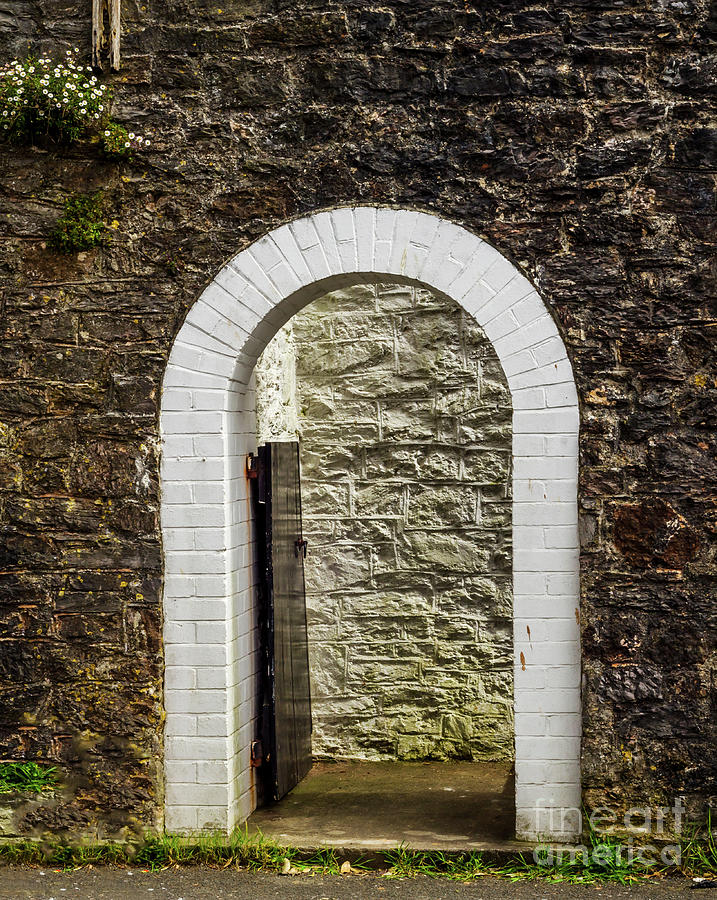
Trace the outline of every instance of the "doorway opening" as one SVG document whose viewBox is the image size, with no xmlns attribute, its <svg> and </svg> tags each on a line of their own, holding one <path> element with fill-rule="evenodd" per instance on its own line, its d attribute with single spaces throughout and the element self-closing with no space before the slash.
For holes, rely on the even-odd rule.
<svg viewBox="0 0 717 900">
<path fill-rule="evenodd" d="M 272 337 L 297 311 L 330 292 L 361 284 L 391 283 L 429 290 L 451 299 L 477 321 L 494 349 L 510 389 L 512 408 L 512 596 L 515 762 L 515 832 L 520 839 L 572 840 L 580 830 L 580 656 L 578 610 L 577 469 L 578 402 L 571 367 L 556 325 L 536 290 L 511 262 L 467 229 L 432 214 L 396 208 L 346 207 L 316 213 L 277 228 L 237 255 L 222 269 L 193 305 L 172 347 L 162 390 L 162 526 L 165 562 L 164 597 L 165 696 L 165 828 L 183 833 L 209 827 L 230 830 L 247 819 L 257 805 L 256 770 L 251 761 L 258 710 L 259 643 L 254 528 L 246 469 L 247 455 L 256 451 L 254 367 Z"/>
<path fill-rule="evenodd" d="M 325 843 L 349 833 L 353 842 L 372 847 L 421 838 L 435 847 L 510 839 L 514 824 L 511 499 L 511 393 L 495 352 L 476 321 L 452 301 L 422 287 L 385 283 L 356 285 L 320 298 L 295 315 L 269 344 L 256 365 L 257 441 L 284 454 L 286 471 L 276 475 L 293 485 L 291 448 L 300 448 L 304 551 L 298 564 L 292 537 L 285 546 L 283 568 L 305 569 L 312 731 L 304 736 L 316 762 L 308 781 L 278 805 L 257 812 L 249 821 L 264 833 L 301 846 L 323 834 Z M 288 793 L 280 764 L 294 756 L 298 742 L 294 737 L 264 769 L 271 781 L 267 799 Z M 304 651 L 294 634 L 275 636 L 278 646 L 289 651 L 295 670 Z M 288 608 L 294 603 L 292 581 L 279 572 L 286 595 L 274 599 Z M 295 704 L 284 705 L 284 718 L 295 723 Z M 309 764 L 301 759 L 291 767 L 299 775 Z M 277 685 L 278 699 L 295 693 Z M 271 502 L 255 506 L 262 519 Z M 299 707 L 304 710 L 303 687 L 298 686 Z M 263 704 L 264 729 L 271 711 Z"/>
</svg>

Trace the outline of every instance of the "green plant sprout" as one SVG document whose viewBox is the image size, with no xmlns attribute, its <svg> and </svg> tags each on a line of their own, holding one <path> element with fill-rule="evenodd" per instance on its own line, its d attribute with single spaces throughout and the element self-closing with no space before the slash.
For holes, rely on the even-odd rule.
<svg viewBox="0 0 717 900">
<path fill-rule="evenodd" d="M 89 195 L 77 195 L 69 197 L 65 202 L 63 214 L 57 223 L 49 239 L 50 246 L 64 253 L 71 253 L 89 249 L 107 242 L 107 226 L 103 219 L 103 200 L 101 192 Z"/>
</svg>

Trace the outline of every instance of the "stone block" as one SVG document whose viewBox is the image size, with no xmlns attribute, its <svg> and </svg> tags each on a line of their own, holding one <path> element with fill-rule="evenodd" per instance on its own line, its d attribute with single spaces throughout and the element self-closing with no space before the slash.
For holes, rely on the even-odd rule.
<svg viewBox="0 0 717 900">
<path fill-rule="evenodd" d="M 310 638 L 309 647 L 310 671 L 312 697 L 314 696 L 318 699 L 330 699 L 345 693 L 346 685 L 346 648 L 333 642 L 323 643 L 314 643 Z"/>
<path fill-rule="evenodd" d="M 448 378 L 466 371 L 463 355 L 460 351 L 460 315 L 452 311 L 453 315 L 446 315 L 446 311 L 417 313 L 402 316 L 397 323 L 396 336 L 396 356 L 399 373 L 413 377 Z"/>
<path fill-rule="evenodd" d="M 376 307 L 376 289 L 375 285 L 356 284 L 325 295 L 314 301 L 311 306 L 311 312 L 318 314 L 329 314 L 335 316 L 339 313 L 349 313 L 354 311 L 373 312 Z M 311 323 L 311 317 L 307 316 L 307 321 Z"/>
<path fill-rule="evenodd" d="M 510 417 L 502 416 L 497 416 L 490 410 L 483 409 L 480 415 L 457 419 L 457 431 L 452 434 L 452 439 L 463 445 L 500 446 L 509 447 L 512 434 Z"/>
<path fill-rule="evenodd" d="M 347 683 L 357 685 L 381 685 L 387 683 L 399 684 L 403 682 L 410 682 L 414 680 L 418 672 L 418 663 L 414 660 L 405 660 L 392 657 L 363 657 L 358 656 L 349 657 L 347 673 Z"/>
<path fill-rule="evenodd" d="M 511 462 L 510 452 L 506 450 L 493 450 L 481 449 L 479 450 L 465 450 L 463 454 L 463 476 L 465 480 L 482 484 L 510 484 Z"/>
<path fill-rule="evenodd" d="M 419 440 L 424 441 L 436 440 L 437 434 L 433 400 L 409 400 L 398 402 L 393 399 L 381 401 L 381 430 L 382 440 L 386 442 L 405 441 L 415 442 Z"/>
<path fill-rule="evenodd" d="M 408 589 L 395 592 L 383 592 L 379 590 L 361 593 L 353 593 L 345 595 L 342 603 L 343 615 L 350 618 L 373 614 L 395 617 L 408 616 L 426 618 L 432 614 L 432 606 L 431 587 L 429 583 L 425 583 L 422 590 L 411 590 L 415 583 L 412 578 Z M 402 580 L 405 585 L 405 575 Z"/>
<path fill-rule="evenodd" d="M 378 369 L 352 373 L 334 387 L 336 397 L 354 398 L 361 397 L 410 401 L 425 398 L 426 394 L 426 383 L 425 379 L 408 375 L 387 374 L 387 370 Z"/>
<path fill-rule="evenodd" d="M 415 447 L 397 446 L 390 444 L 379 444 L 365 449 L 366 467 L 366 476 L 371 479 L 390 479 L 416 481 L 423 481 L 435 479 L 453 479 L 458 477 L 459 469 L 459 450 L 455 448 L 442 447 L 429 444 Z"/>
<path fill-rule="evenodd" d="M 353 517 L 333 520 L 332 540 L 341 541 L 352 541 L 369 546 L 377 544 L 392 543 L 395 539 L 397 519 L 389 518 L 379 519 Z"/>
<path fill-rule="evenodd" d="M 302 443 L 315 446 L 338 445 L 347 439 L 347 430 L 344 423 L 327 423 L 320 425 L 303 425 L 301 431 Z M 347 446 L 355 449 L 367 444 L 375 444 L 379 438 L 379 430 L 377 425 L 365 423 L 352 425 L 348 439 Z"/>
<path fill-rule="evenodd" d="M 365 584 L 370 575 L 369 552 L 364 548 L 357 548 L 350 545 L 323 546 L 319 552 L 310 554 L 305 565 L 306 588 L 308 592 L 317 593 L 324 590 L 329 586 L 334 590 L 349 586 L 359 587 Z"/>
<path fill-rule="evenodd" d="M 302 506 L 310 510 L 312 516 L 333 515 L 346 515 L 349 511 L 349 485 L 341 483 L 313 481 L 306 479 L 302 481 Z"/>
<path fill-rule="evenodd" d="M 420 304 L 417 298 L 420 293 L 424 293 L 429 297 L 433 298 L 434 295 L 429 292 L 423 292 L 419 289 L 412 287 L 401 285 L 394 285 L 386 284 L 377 286 L 378 300 L 378 306 L 381 311 L 385 313 L 404 313 L 412 309 Z"/>
<path fill-rule="evenodd" d="M 488 573 L 490 563 L 490 553 L 469 536 L 464 536 L 459 532 L 440 532 L 412 531 L 404 533 L 398 547 L 398 555 L 399 563 L 402 568 L 415 568 L 415 560 L 419 559 L 422 570 L 439 573 L 449 571 L 472 575 Z"/>
<path fill-rule="evenodd" d="M 442 753 L 436 751 L 436 741 L 424 735 L 406 735 L 400 734 L 397 740 L 396 755 L 397 759 L 407 761 L 414 760 L 435 759 L 446 758 Z"/>
<path fill-rule="evenodd" d="M 378 338 L 361 340 L 346 340 L 342 342 L 332 342 L 326 341 L 303 345 L 297 359 L 297 377 L 310 376 L 316 372 L 321 372 L 323 377 L 361 373 L 373 370 L 392 371 L 394 364 L 393 346 L 392 341 Z"/>
<path fill-rule="evenodd" d="M 475 490 L 457 485 L 435 486 L 426 486 L 418 484 L 410 486 L 408 493 L 408 526 L 412 528 L 435 529 L 443 529 L 476 523 L 479 515 L 478 496 Z"/>
<path fill-rule="evenodd" d="M 441 728 L 443 737 L 458 742 L 464 742 L 468 741 L 472 738 L 474 731 L 474 727 L 472 719 L 467 716 L 456 714 L 443 715 Z"/>
<path fill-rule="evenodd" d="M 402 485 L 382 482 L 356 482 L 353 491 L 352 508 L 355 515 L 359 517 L 378 516 L 393 518 L 403 518 L 405 514 L 405 492 Z"/>
<path fill-rule="evenodd" d="M 330 399 L 325 396 L 313 397 L 304 389 L 298 412 L 298 425 L 300 434 L 303 422 L 318 423 L 324 421 L 345 423 L 345 427 L 350 427 L 357 422 L 368 422 L 372 423 L 378 421 L 378 409 L 376 403 L 371 401 L 351 401 Z"/>
<path fill-rule="evenodd" d="M 310 449 L 302 442 L 301 453 L 301 466 L 302 478 L 313 477 L 324 482 L 330 479 L 343 479 L 349 476 L 360 477 L 363 469 L 363 461 L 360 449 L 342 446 L 313 444 Z M 310 516 L 314 512 L 309 509 L 307 512 Z"/>
</svg>

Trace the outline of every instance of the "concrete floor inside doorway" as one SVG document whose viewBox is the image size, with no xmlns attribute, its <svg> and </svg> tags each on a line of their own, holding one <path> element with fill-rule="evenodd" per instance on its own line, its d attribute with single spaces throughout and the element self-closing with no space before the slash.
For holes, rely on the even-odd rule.
<svg viewBox="0 0 717 900">
<path fill-rule="evenodd" d="M 316 762 L 309 775 L 281 801 L 259 809 L 248 820 L 248 828 L 284 845 L 306 848 L 328 846 L 349 850 L 380 850 L 394 848 L 402 843 L 416 850 L 487 850 L 523 846 L 514 843 L 514 781 L 511 762 Z"/>
</svg>

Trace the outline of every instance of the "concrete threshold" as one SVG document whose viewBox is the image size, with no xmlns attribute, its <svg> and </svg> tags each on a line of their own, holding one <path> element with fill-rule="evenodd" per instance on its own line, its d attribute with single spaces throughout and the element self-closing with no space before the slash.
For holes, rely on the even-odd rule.
<svg viewBox="0 0 717 900">
<path fill-rule="evenodd" d="M 280 844 L 299 848 L 306 853 L 328 847 L 341 850 L 345 858 L 367 857 L 402 846 L 413 850 L 449 852 L 481 851 L 486 858 L 504 861 L 522 854 L 531 855 L 534 846 L 514 840 L 514 781 L 511 762 L 372 762 L 340 761 L 315 763 L 309 775 L 282 800 L 257 810 L 246 822 L 250 833 L 260 833 Z"/>
</svg>

